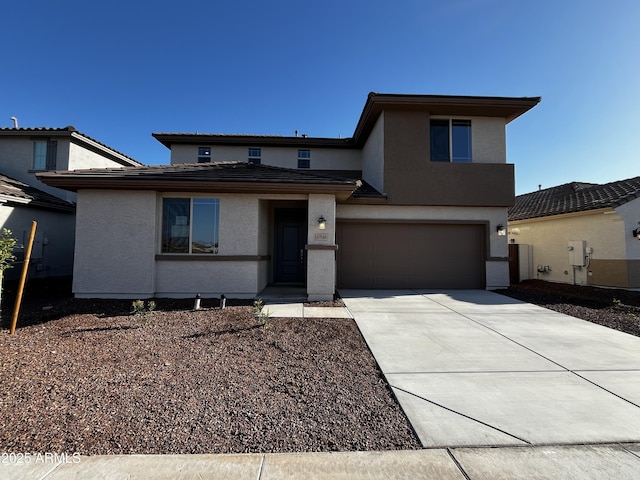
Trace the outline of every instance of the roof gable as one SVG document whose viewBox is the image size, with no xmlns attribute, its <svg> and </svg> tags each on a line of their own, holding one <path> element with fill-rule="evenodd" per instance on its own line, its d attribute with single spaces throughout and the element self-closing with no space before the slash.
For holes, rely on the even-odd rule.
<svg viewBox="0 0 640 480">
<path fill-rule="evenodd" d="M 509 210 L 509 220 L 513 221 L 587 211 L 602 208 L 615 208 L 636 198 L 640 197 L 640 176 L 634 178 L 612 182 L 605 184 L 597 184 L 577 182 L 573 182 L 526 194 L 517 196 L 514 204 Z"/>
</svg>

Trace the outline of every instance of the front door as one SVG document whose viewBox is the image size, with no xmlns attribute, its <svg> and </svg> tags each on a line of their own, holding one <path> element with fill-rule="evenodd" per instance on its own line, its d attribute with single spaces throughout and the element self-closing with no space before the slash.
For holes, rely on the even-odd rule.
<svg viewBox="0 0 640 480">
<path fill-rule="evenodd" d="M 275 243 L 274 266 L 274 283 L 305 283 L 306 277 L 306 252 L 305 247 L 307 239 L 307 209 L 275 208 Z"/>
</svg>

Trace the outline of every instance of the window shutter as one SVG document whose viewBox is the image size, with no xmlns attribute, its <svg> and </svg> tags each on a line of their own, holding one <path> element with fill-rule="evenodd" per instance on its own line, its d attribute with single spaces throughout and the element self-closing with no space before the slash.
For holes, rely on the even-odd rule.
<svg viewBox="0 0 640 480">
<path fill-rule="evenodd" d="M 46 166 L 46 170 L 56 170 L 57 164 L 57 141 L 48 141 L 47 143 Z"/>
</svg>

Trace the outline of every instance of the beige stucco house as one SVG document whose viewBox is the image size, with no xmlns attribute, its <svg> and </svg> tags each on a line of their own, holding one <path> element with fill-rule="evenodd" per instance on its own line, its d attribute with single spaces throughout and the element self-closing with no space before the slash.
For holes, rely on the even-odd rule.
<svg viewBox="0 0 640 480">
<path fill-rule="evenodd" d="M 36 173 L 45 171 L 96 168 L 121 168 L 125 166 L 140 166 L 140 163 L 69 126 L 64 128 L 0 128 L 0 226 L 11 230 L 20 245 L 27 243 L 33 220 L 38 223 L 32 253 L 31 269 L 28 278 L 63 277 L 72 275 L 75 231 L 75 193 L 44 184 L 37 179 Z M 13 268 L 4 273 L 7 278 L 18 275 L 19 269 Z M 20 259 L 24 253 L 16 250 L 16 256 Z"/>
<path fill-rule="evenodd" d="M 535 278 L 554 282 L 626 288 L 640 288 L 640 177 L 603 184 L 574 182 L 518 196 L 513 207 L 510 208 L 508 229 L 514 261 L 518 264 L 516 281 Z"/>
<path fill-rule="evenodd" d="M 49 186 L 78 192 L 74 293 L 81 297 L 183 297 L 196 295 L 252 298 L 270 284 L 304 285 L 310 300 L 331 299 L 338 288 L 499 288 L 508 285 L 507 209 L 514 201 L 514 168 L 506 160 L 505 125 L 535 106 L 540 98 L 519 98 L 381 94 L 370 93 L 351 139 L 330 138 L 174 133 L 153 133 L 154 137 L 171 150 L 171 165 L 104 170 L 40 173 L 38 178 Z"/>
</svg>

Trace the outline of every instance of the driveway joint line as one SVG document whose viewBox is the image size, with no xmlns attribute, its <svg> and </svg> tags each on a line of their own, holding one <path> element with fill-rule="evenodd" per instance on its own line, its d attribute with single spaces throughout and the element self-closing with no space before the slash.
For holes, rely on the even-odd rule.
<svg viewBox="0 0 640 480">
<path fill-rule="evenodd" d="M 603 390 L 608 393 L 609 393 L 622 400 L 638 408 L 640 408 L 640 405 L 637 404 L 606 388 L 592 381 L 585 377 L 584 377 L 575 371 L 571 371 L 573 374 L 585 381 Z"/>
<path fill-rule="evenodd" d="M 507 340 L 544 359 L 554 364 L 584 381 L 640 409 L 640 405 L 637 404 L 597 384 L 578 374 L 576 370 L 572 370 L 540 353 L 513 339 L 499 331 L 477 320 L 462 313 L 456 311 L 452 308 L 437 301 L 422 295 L 426 298 L 444 307 L 466 319 L 482 327 L 499 335 Z"/>
<path fill-rule="evenodd" d="M 455 456 L 454 455 L 452 451 L 449 447 L 448 448 L 447 446 L 446 451 L 449 456 L 466 480 L 471 480 L 471 479 Z"/>
<path fill-rule="evenodd" d="M 543 370 L 470 370 L 448 371 L 430 371 L 408 372 L 404 371 L 400 372 L 385 372 L 385 375 L 419 375 L 423 374 L 426 375 L 449 374 L 493 374 L 516 373 L 574 373 L 566 369 L 558 370 L 548 370 Z"/>
<path fill-rule="evenodd" d="M 261 460 L 260 466 L 258 472 L 257 480 L 260 480 L 262 477 L 263 470 L 265 461 L 266 460 L 266 456 L 267 455 L 263 454 Z"/>
<path fill-rule="evenodd" d="M 567 371 L 571 371 L 571 370 L 557 362 L 526 346 L 493 328 L 477 320 L 462 313 L 458 312 L 453 309 L 434 300 L 433 301 L 447 308 L 453 312 L 470 321 L 482 327 L 499 335 L 507 340 L 552 363 Z"/>
<path fill-rule="evenodd" d="M 411 395 L 433 405 L 458 415 L 502 433 L 516 439 L 529 445 L 533 445 L 532 443 L 515 435 L 480 420 L 472 417 L 461 412 L 457 411 L 421 396 L 409 391 L 399 387 L 390 384 L 391 387 L 410 395 Z"/>
<path fill-rule="evenodd" d="M 631 450 L 628 447 L 627 449 L 627 445 L 623 444 L 619 444 L 622 448 L 625 451 L 640 459 L 640 454 Z"/>
</svg>

